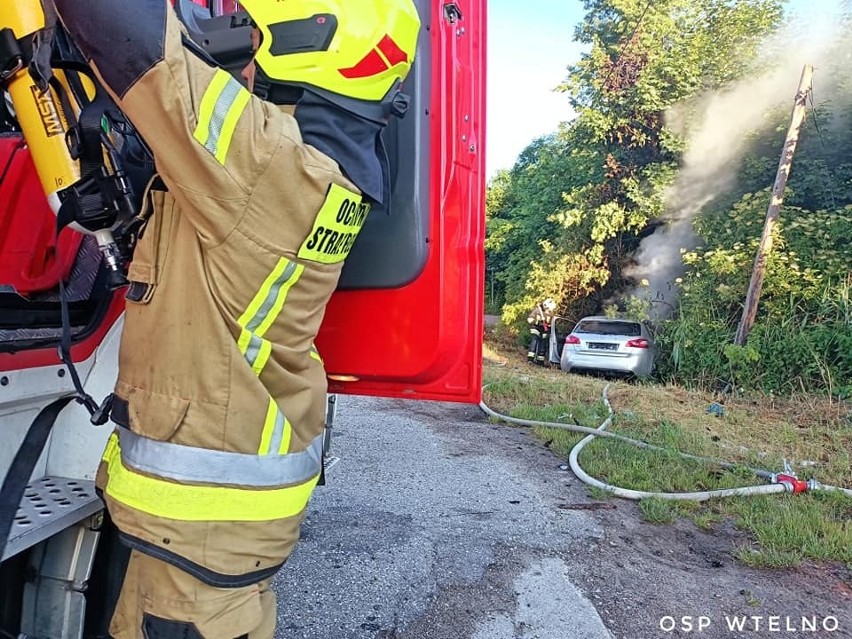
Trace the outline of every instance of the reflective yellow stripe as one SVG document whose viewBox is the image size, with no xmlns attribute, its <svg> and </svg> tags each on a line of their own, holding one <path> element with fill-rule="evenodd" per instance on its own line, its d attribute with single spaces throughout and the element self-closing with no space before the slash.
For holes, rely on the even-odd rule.
<svg viewBox="0 0 852 639">
<path fill-rule="evenodd" d="M 280 258 L 274 269 L 263 283 L 245 311 L 238 320 L 240 326 L 247 329 L 256 335 L 262 337 L 273 323 L 282 309 L 289 291 L 298 280 L 304 269 L 303 265 L 294 263 L 284 258 Z M 270 299 L 274 293 L 274 300 Z"/>
<path fill-rule="evenodd" d="M 103 454 L 102 455 L 102 461 L 108 462 L 114 457 L 115 453 L 118 448 L 118 437 L 116 433 L 112 433 L 109 438 Z"/>
<path fill-rule="evenodd" d="M 216 158 L 219 163 L 224 165 L 237 123 L 250 99 L 250 93 L 244 88 L 227 72 L 220 69 L 215 74 L 204 94 L 200 104 L 197 125 L 192 136 L 207 149 Z"/>
<path fill-rule="evenodd" d="M 260 336 L 264 335 L 280 313 L 286 300 L 287 295 L 289 291 L 299 278 L 304 269 L 304 265 L 298 264 L 292 274 L 279 288 L 273 307 L 260 324 L 255 332 Z"/>
<path fill-rule="evenodd" d="M 321 363 L 324 363 L 322 358 L 319 353 L 315 345 L 312 345 L 309 353 L 310 357 Z"/>
<path fill-rule="evenodd" d="M 278 410 L 276 402 L 271 397 L 269 401 L 262 434 L 260 444 L 258 450 L 258 454 L 268 454 L 271 439 L 274 428 L 276 413 L 277 415 Z"/>
<path fill-rule="evenodd" d="M 276 265 L 268 277 L 267 277 L 254 297 L 247 307 L 245 311 L 238 320 L 239 326 L 246 327 L 251 319 L 257 314 L 263 303 L 269 295 L 273 285 L 282 274 L 289 263 L 287 259 L 281 258 Z"/>
<path fill-rule="evenodd" d="M 279 315 L 284 305 L 288 292 L 298 280 L 304 269 L 303 265 L 281 258 L 263 283 L 243 314 L 237 320 L 242 329 L 238 342 L 240 351 L 250 364 L 256 375 L 260 375 L 271 354 L 272 344 L 263 337 Z"/>
<path fill-rule="evenodd" d="M 222 124 L 217 151 L 215 155 L 220 164 L 224 165 L 226 156 L 238 121 L 249 101 L 250 95 L 247 91 L 243 90 L 238 93 Z"/>
<path fill-rule="evenodd" d="M 245 355 L 252 338 L 252 333 L 244 328 L 241 331 L 240 336 L 238 340 L 238 346 L 240 351 L 242 355 Z"/>
<path fill-rule="evenodd" d="M 288 454 L 289 450 L 292 432 L 292 427 L 289 421 L 285 419 L 284 430 L 282 436 L 281 443 L 278 449 L 277 453 L 280 455 Z"/>
<path fill-rule="evenodd" d="M 271 354 L 272 344 L 267 340 L 262 340 L 260 351 L 257 358 L 255 360 L 252 365 L 253 372 L 258 376 L 260 375 Z"/>
<path fill-rule="evenodd" d="M 269 489 L 247 489 L 190 485 L 174 483 L 135 473 L 122 465 L 116 434 L 112 434 L 104 454 L 104 459 L 109 466 L 109 478 L 106 488 L 107 495 L 119 503 L 152 516 L 181 521 L 268 521 L 295 516 L 303 511 L 318 480 L 319 474 L 302 484 L 290 487 Z"/>
<path fill-rule="evenodd" d="M 259 376 L 263 369 L 271 354 L 272 344 L 267 340 L 258 337 L 254 334 L 243 328 L 238 343 L 240 351 L 251 365 L 255 374 Z"/>
<path fill-rule="evenodd" d="M 256 375 L 260 376 L 271 355 L 272 343 L 263 337 L 279 315 L 285 303 L 289 291 L 298 280 L 304 269 L 303 265 L 297 264 L 281 257 L 270 274 L 264 281 L 244 312 L 238 320 L 241 330 L 238 340 L 238 347 Z M 258 451 L 259 455 L 283 454 L 288 452 L 291 437 L 292 427 L 274 399 L 270 396 Z"/>
<path fill-rule="evenodd" d="M 217 71 L 210 83 L 203 96 L 200 106 L 198 123 L 193 134 L 194 138 L 203 145 L 205 145 L 209 136 L 210 123 L 213 115 L 217 100 L 228 81 L 227 75 Z"/>
<path fill-rule="evenodd" d="M 280 411 L 274 399 L 270 396 L 262 434 L 258 450 L 258 455 L 281 454 L 285 454 L 289 452 L 292 430 L 292 426 L 287 418 Z"/>
</svg>

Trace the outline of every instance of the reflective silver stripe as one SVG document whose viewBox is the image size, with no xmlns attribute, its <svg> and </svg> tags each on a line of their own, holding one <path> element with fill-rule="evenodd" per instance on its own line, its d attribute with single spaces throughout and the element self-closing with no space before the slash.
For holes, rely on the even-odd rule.
<svg viewBox="0 0 852 639">
<path fill-rule="evenodd" d="M 251 366 L 253 366 L 260 352 L 264 340 L 252 332 L 245 353 L 245 358 Z"/>
<path fill-rule="evenodd" d="M 268 450 L 269 454 L 277 455 L 282 443 L 285 427 L 285 418 L 280 410 L 276 410 L 275 414 L 273 430 L 271 436 Z"/>
<path fill-rule="evenodd" d="M 281 288 L 292 276 L 298 265 L 296 262 L 289 262 L 284 270 L 270 288 L 269 292 L 255 313 L 246 324 L 245 328 L 253 333 L 257 330 L 272 308 L 279 294 Z"/>
<path fill-rule="evenodd" d="M 204 449 L 159 441 L 140 436 L 125 428 L 118 427 L 122 463 L 127 467 L 149 474 L 176 481 L 220 485 L 271 487 L 302 483 L 317 475 L 321 468 L 323 435 L 316 437 L 304 451 L 289 453 L 285 455 L 257 455 Z"/>
<path fill-rule="evenodd" d="M 235 79 L 229 79 L 216 101 L 208 128 L 206 141 L 203 143 L 206 149 L 215 156 L 218 151 L 219 139 L 222 132 L 225 120 L 237 97 L 242 86 Z"/>
</svg>

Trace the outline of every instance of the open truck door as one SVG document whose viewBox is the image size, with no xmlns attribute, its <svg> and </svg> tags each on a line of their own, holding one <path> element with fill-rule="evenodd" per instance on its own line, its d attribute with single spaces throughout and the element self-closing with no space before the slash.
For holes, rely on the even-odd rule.
<svg viewBox="0 0 852 639">
<path fill-rule="evenodd" d="M 393 121 L 386 135 L 392 164 L 392 214 L 370 216 L 344 267 L 339 289 L 330 302 L 317 344 L 326 364 L 330 392 L 470 402 L 480 401 L 483 318 L 484 265 L 485 1 L 448 2 L 417 0 L 423 21 L 417 58 L 404 88 L 413 98 L 405 119 Z"/>
<path fill-rule="evenodd" d="M 346 263 L 338 289 L 327 308 L 317 345 L 329 376 L 329 392 L 476 403 L 480 399 L 484 269 L 485 20 L 486 0 L 416 0 L 422 23 L 417 60 L 404 88 L 413 100 L 406 118 L 391 125 L 385 135 L 392 167 L 392 212 L 369 217 Z M 58 283 L 63 282 L 69 302 L 70 353 L 86 391 L 98 400 L 111 391 L 116 377 L 124 291 L 109 292 L 104 259 L 92 237 L 67 229 L 56 239 L 56 222 L 36 176 L 30 153 L 13 114 L 0 102 L 0 437 L 0 476 L 5 477 L 15 454 L 37 413 L 57 398 L 74 393 L 74 385 L 56 350 L 64 334 Z M 91 425 L 87 410 L 73 402 L 60 413 L 35 468 L 0 561 L 0 631 L 47 637 L 99 636 L 107 618 L 104 601 L 114 594 L 115 543 L 104 531 L 93 477 L 111 427 Z M 227 0 L 196 3 L 211 15 L 239 9 L 238 3 Z"/>
</svg>

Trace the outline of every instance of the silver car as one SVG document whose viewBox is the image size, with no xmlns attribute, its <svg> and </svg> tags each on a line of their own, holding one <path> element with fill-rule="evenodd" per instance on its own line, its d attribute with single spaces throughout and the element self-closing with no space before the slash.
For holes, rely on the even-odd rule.
<svg viewBox="0 0 852 639">
<path fill-rule="evenodd" d="M 591 370 L 645 377 L 652 373 L 655 349 L 651 332 L 645 324 L 637 321 L 596 316 L 582 318 L 566 337 L 561 353 L 560 366 L 566 372 L 577 370 Z"/>
</svg>

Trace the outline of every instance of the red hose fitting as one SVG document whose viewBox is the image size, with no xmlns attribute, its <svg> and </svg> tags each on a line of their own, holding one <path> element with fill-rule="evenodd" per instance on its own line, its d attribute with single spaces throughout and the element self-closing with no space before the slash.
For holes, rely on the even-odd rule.
<svg viewBox="0 0 852 639">
<path fill-rule="evenodd" d="M 777 474 L 775 477 L 775 483 L 785 483 L 790 485 L 794 494 L 802 493 L 808 491 L 808 482 L 797 478 L 793 475 L 783 474 Z"/>
</svg>

